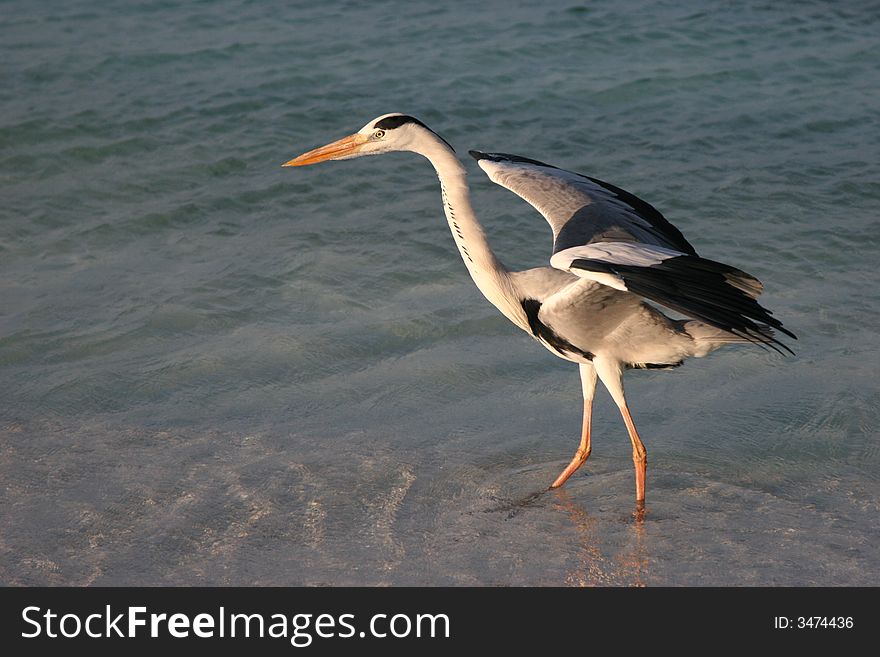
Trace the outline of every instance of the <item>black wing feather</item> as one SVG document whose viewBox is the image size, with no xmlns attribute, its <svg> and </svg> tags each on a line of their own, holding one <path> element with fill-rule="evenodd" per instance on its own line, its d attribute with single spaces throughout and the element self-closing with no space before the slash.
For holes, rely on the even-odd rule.
<svg viewBox="0 0 880 657">
<path fill-rule="evenodd" d="M 677 227 L 672 224 L 652 205 L 633 194 L 614 185 L 592 177 L 578 174 L 601 186 L 618 197 L 622 201 L 632 207 L 634 211 L 657 231 L 684 253 L 692 255 L 697 255 L 696 251 Z"/>
<path fill-rule="evenodd" d="M 613 274 L 621 278 L 629 291 L 633 293 L 755 343 L 770 346 L 778 350 L 775 344 L 792 353 L 791 349 L 773 337 L 773 328 L 795 339 L 795 335 L 788 330 L 750 295 L 729 281 L 748 275 L 733 267 L 697 256 L 685 255 L 671 258 L 650 267 L 617 264 L 593 259 L 576 259 L 571 263 L 570 268 Z"/>
</svg>

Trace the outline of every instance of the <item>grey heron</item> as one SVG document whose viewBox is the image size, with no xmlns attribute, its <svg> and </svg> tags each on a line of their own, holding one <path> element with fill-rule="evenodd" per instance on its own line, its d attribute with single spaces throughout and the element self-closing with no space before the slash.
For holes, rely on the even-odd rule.
<svg viewBox="0 0 880 657">
<path fill-rule="evenodd" d="M 758 279 L 732 266 L 702 258 L 680 232 L 654 206 L 609 183 L 517 155 L 469 151 L 490 179 L 531 203 L 549 223 L 554 237 L 550 266 L 512 272 L 495 257 L 471 205 L 465 170 L 449 143 L 415 117 L 393 112 L 376 118 L 355 133 L 290 160 L 282 166 L 305 166 L 328 160 L 341 160 L 396 151 L 412 151 L 427 158 L 439 176 L 442 204 L 454 241 L 477 288 L 503 314 L 554 354 L 579 366 L 583 399 L 583 418 L 580 442 L 572 460 L 549 487 L 561 486 L 590 457 L 592 403 L 598 378 L 608 390 L 619 409 L 631 441 L 635 474 L 637 511 L 644 510 L 647 455 L 624 396 L 623 372 L 633 368 L 669 368 L 681 365 L 686 357 L 700 357 L 728 343 L 754 343 L 781 351 L 792 351 L 777 339 L 775 331 L 796 337 L 755 300 L 763 289 Z M 673 310 L 689 319 L 671 319 L 646 300 Z"/>
</svg>

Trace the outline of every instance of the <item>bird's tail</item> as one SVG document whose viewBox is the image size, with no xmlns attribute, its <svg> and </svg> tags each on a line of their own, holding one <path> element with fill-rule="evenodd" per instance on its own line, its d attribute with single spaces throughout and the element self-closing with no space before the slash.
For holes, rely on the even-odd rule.
<svg viewBox="0 0 880 657">
<path fill-rule="evenodd" d="M 680 327 L 693 339 L 695 347 L 694 356 L 701 357 L 726 344 L 745 343 L 755 343 L 772 345 L 774 332 L 771 328 L 760 324 L 760 334 L 755 333 L 747 337 L 740 336 L 696 320 L 683 320 Z"/>
</svg>

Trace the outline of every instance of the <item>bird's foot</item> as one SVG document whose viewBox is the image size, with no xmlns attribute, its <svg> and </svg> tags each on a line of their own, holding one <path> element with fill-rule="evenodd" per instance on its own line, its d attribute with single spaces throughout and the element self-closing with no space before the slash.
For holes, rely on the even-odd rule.
<svg viewBox="0 0 880 657">
<path fill-rule="evenodd" d="M 591 451 L 590 449 L 579 448 L 569 464 L 550 486 L 549 489 L 556 489 L 563 485 L 572 474 L 576 471 L 585 463 L 589 456 Z"/>
<path fill-rule="evenodd" d="M 632 515 L 637 522 L 643 522 L 646 514 L 645 503 L 644 499 L 637 499 L 635 509 Z"/>
</svg>

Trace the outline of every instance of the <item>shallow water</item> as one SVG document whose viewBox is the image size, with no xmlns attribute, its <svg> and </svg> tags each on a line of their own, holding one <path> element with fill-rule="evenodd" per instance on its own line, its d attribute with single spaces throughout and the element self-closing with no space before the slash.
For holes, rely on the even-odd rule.
<svg viewBox="0 0 880 657">
<path fill-rule="evenodd" d="M 877 351 L 880 300 L 876 282 L 880 133 L 875 129 L 880 95 L 880 9 L 860 3 L 782 5 L 707 3 L 485 3 L 466 12 L 420 2 L 268 4 L 227 0 L 209 3 L 4 3 L 0 26 L 0 436 L 0 581 L 7 584 L 464 584 L 543 585 L 880 584 Z M 607 394 L 597 398 L 592 459 L 562 490 L 537 495 L 566 464 L 577 443 L 581 409 L 578 373 L 510 325 L 474 288 L 447 232 L 435 178 L 427 163 L 408 153 L 291 171 L 279 163 L 393 110 L 415 113 L 464 153 L 470 148 L 518 153 L 614 182 L 658 206 L 703 255 L 736 264 L 765 281 L 765 304 L 798 335 L 795 358 L 731 347 L 672 371 L 632 372 L 627 395 L 649 451 L 648 512 L 643 524 L 633 521 L 630 442 Z M 546 263 L 551 238 L 543 218 L 468 162 L 475 205 L 503 262 L 523 268 Z"/>
</svg>

